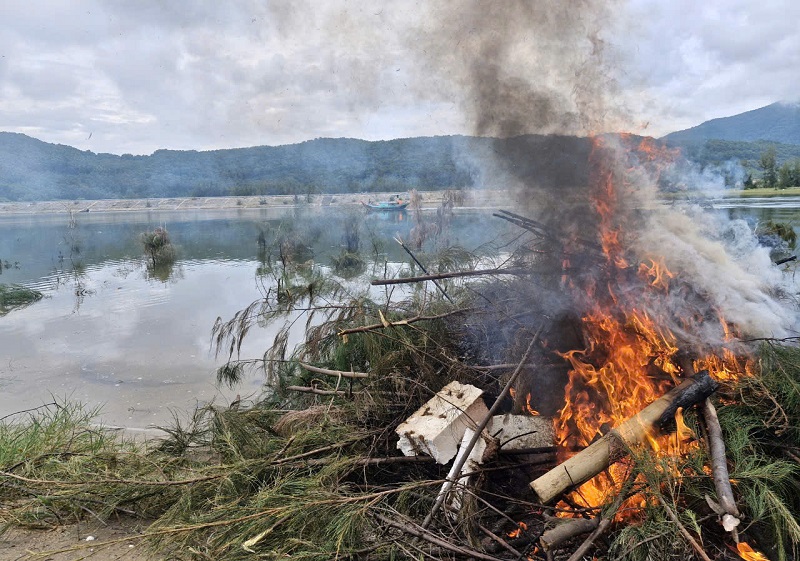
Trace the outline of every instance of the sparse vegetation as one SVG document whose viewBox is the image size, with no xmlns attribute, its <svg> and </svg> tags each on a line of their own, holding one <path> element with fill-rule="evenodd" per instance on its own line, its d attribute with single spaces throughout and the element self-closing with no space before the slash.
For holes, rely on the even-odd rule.
<svg viewBox="0 0 800 561">
<path fill-rule="evenodd" d="M 38 301 L 43 297 L 43 294 L 39 291 L 28 288 L 18 285 L 12 285 L 0 284 L 0 315 L 4 315 L 16 308 L 23 307 Z"/>
<path fill-rule="evenodd" d="M 158 227 L 153 230 L 154 231 L 142 233 L 140 237 L 145 253 L 150 263 L 153 268 L 174 262 L 176 258 L 176 252 L 166 228 Z"/>
</svg>

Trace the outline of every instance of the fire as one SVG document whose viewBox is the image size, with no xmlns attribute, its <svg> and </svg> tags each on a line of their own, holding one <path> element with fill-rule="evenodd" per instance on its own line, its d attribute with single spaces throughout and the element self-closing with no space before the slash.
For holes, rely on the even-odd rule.
<svg viewBox="0 0 800 561">
<path fill-rule="evenodd" d="M 531 404 L 531 395 L 529 392 L 526 396 L 526 409 L 530 415 L 534 416 L 538 416 L 541 414 L 537 411 L 532 408 Z"/>
<path fill-rule="evenodd" d="M 691 333 L 708 319 L 704 314 L 691 314 L 687 317 L 672 317 L 665 302 L 671 292 L 681 288 L 679 275 L 669 269 L 661 256 L 649 256 L 636 265 L 627 245 L 626 225 L 636 217 L 622 206 L 635 188 L 635 177 L 616 166 L 606 139 L 597 137 L 590 158 L 590 184 L 597 221 L 596 226 L 603 261 L 591 279 L 578 283 L 562 283 L 584 307 L 582 326 L 585 347 L 560 354 L 569 364 L 569 378 L 565 391 L 565 403 L 554 423 L 563 461 L 572 448 L 586 446 L 654 401 L 690 373 L 687 364 L 679 358 L 679 340 L 668 326 L 679 325 L 683 331 Z M 628 466 L 621 462 L 611 466 L 606 472 L 582 485 L 570 498 L 571 502 L 583 506 L 601 506 L 627 476 Z M 750 373 L 750 362 L 725 348 L 720 354 L 695 357 L 691 365 L 696 371 L 707 369 L 717 380 L 731 380 Z M 694 443 L 694 436 L 679 413 L 676 417 L 678 432 L 673 436 L 651 435 L 650 445 L 658 454 L 675 457 L 685 454 Z M 674 153 L 659 153 L 659 147 L 647 140 L 633 149 L 640 165 L 660 173 L 660 162 L 674 158 Z M 720 317 L 720 328 L 726 339 L 731 340 L 733 336 L 727 323 Z"/>
<path fill-rule="evenodd" d="M 526 410 L 530 415 L 534 416 L 538 416 L 541 414 L 531 406 L 531 395 L 529 392 L 526 396 L 525 404 Z M 510 388 L 509 391 L 512 399 L 516 399 L 517 392 L 514 388 Z"/>
<path fill-rule="evenodd" d="M 746 561 L 769 561 L 768 558 L 761 553 L 755 550 L 745 542 L 740 542 L 737 546 L 737 550 L 740 557 Z"/>
<path fill-rule="evenodd" d="M 519 538 L 523 531 L 527 530 L 528 528 L 527 524 L 523 522 L 518 522 L 518 527 L 507 534 L 508 538 Z"/>
</svg>

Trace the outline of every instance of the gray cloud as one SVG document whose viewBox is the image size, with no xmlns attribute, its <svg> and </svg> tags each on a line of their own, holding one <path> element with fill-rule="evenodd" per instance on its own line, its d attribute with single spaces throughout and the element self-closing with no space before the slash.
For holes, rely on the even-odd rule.
<svg viewBox="0 0 800 561">
<path fill-rule="evenodd" d="M 45 140 L 97 151 L 148 153 L 158 148 L 200 149 L 293 142 L 321 136 L 383 138 L 423 134 L 553 132 L 584 132 L 601 128 L 625 128 L 658 134 L 798 95 L 800 61 L 799 4 L 785 0 L 754 6 L 743 0 L 698 5 L 688 0 L 667 3 L 645 0 L 610 2 L 509 1 L 505 2 L 264 2 L 260 0 L 179 3 L 166 0 L 69 3 L 65 0 L 26 2 L 11 0 L 0 5 L 4 25 L 0 31 L 0 130 L 22 131 Z"/>
</svg>

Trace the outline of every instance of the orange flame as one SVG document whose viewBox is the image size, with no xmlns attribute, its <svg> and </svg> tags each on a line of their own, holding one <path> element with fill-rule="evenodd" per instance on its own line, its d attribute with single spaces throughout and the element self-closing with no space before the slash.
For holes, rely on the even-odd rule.
<svg viewBox="0 0 800 561">
<path fill-rule="evenodd" d="M 531 395 L 529 392 L 526 396 L 526 410 L 530 415 L 534 416 L 538 416 L 541 414 L 533 408 L 531 404 Z M 512 399 L 515 399 L 517 394 L 516 390 L 513 388 L 509 388 L 510 396 L 511 394 Z"/>
<path fill-rule="evenodd" d="M 508 532 L 507 536 L 510 538 L 517 538 L 521 535 L 523 531 L 528 529 L 527 523 L 522 522 L 518 522 L 518 528 Z"/>
<path fill-rule="evenodd" d="M 634 187 L 634 181 L 615 168 L 606 139 L 597 137 L 590 157 L 591 185 L 594 208 L 598 218 L 597 233 L 605 259 L 605 265 L 595 278 L 581 287 L 570 283 L 561 283 L 566 290 L 575 290 L 577 299 L 585 303 L 587 310 L 582 318 L 585 347 L 560 354 L 570 365 L 569 378 L 565 391 L 565 402 L 555 422 L 556 435 L 561 445 L 561 460 L 565 459 L 571 448 L 585 446 L 639 412 L 687 375 L 687 365 L 678 360 L 679 340 L 667 326 L 678 325 L 687 332 L 692 332 L 709 318 L 702 314 L 678 318 L 657 315 L 668 306 L 659 305 L 670 292 L 680 288 L 680 277 L 668 268 L 663 258 L 651 257 L 637 266 L 630 264 L 632 260 L 626 249 L 626 215 L 623 203 Z M 571 495 L 571 502 L 585 507 L 602 505 L 617 490 L 619 482 L 627 478 L 628 466 L 623 462 L 611 466 L 606 472 L 587 482 Z M 731 380 L 751 373 L 752 361 L 736 355 L 731 349 L 725 349 L 718 355 L 708 355 L 695 359 L 692 365 L 695 370 L 707 369 L 717 380 Z M 676 416 L 677 434 L 673 436 L 650 435 L 649 442 L 654 451 L 667 457 L 678 457 L 697 444 L 680 411 Z M 675 152 L 660 152 L 661 148 L 650 141 L 632 147 L 640 165 L 660 173 L 661 163 L 675 157 Z M 720 316 L 720 326 L 726 340 L 734 339 L 729 324 Z M 669 462 L 678 476 L 676 462 Z"/>
<path fill-rule="evenodd" d="M 531 405 L 531 395 L 529 392 L 526 396 L 526 409 L 530 415 L 535 416 L 539 416 L 540 414 L 539 412 L 534 409 Z"/>
<path fill-rule="evenodd" d="M 761 553 L 755 550 L 745 542 L 740 542 L 737 546 L 737 550 L 740 557 L 746 561 L 769 561 L 769 559 Z"/>
</svg>

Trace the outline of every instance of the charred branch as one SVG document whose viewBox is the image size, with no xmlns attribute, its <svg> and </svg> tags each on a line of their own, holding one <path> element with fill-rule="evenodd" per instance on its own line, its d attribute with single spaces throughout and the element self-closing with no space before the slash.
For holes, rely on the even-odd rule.
<svg viewBox="0 0 800 561">
<path fill-rule="evenodd" d="M 579 518 L 566 520 L 554 527 L 544 532 L 539 541 L 546 552 L 555 549 L 561 544 L 578 536 L 591 532 L 598 527 L 601 518 L 597 517 L 590 519 Z"/>
</svg>

